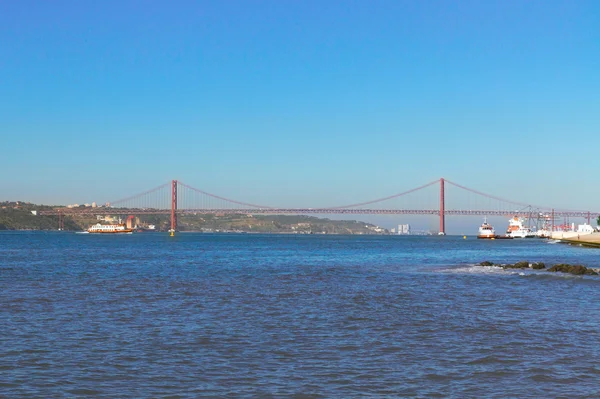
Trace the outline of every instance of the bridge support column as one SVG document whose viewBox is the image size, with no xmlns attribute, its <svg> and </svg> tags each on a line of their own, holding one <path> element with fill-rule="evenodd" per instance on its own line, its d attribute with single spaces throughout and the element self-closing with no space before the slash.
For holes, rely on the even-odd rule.
<svg viewBox="0 0 600 399">
<path fill-rule="evenodd" d="M 591 225 L 591 215 L 590 211 L 588 211 L 587 220 L 587 224 L 590 225 Z"/>
<path fill-rule="evenodd" d="M 444 178 L 440 178 L 440 209 L 439 213 L 440 221 L 439 235 L 445 235 L 445 191 L 444 182 L 445 184 Z"/>
<path fill-rule="evenodd" d="M 172 180 L 172 188 L 171 192 L 172 196 L 171 200 L 171 229 L 169 230 L 170 234 L 170 236 L 174 236 L 174 234 L 177 228 L 177 213 L 176 215 L 177 207 L 177 180 Z"/>
</svg>

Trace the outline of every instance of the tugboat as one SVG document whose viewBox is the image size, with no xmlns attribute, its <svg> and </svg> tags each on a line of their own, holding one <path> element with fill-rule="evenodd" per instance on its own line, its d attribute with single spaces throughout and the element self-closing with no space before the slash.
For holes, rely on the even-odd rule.
<svg viewBox="0 0 600 399">
<path fill-rule="evenodd" d="M 532 232 L 530 228 L 523 225 L 523 219 L 517 216 L 516 216 L 509 220 L 509 225 L 507 230 L 506 235 L 515 238 L 532 238 L 536 236 L 534 232 Z"/>
<path fill-rule="evenodd" d="M 479 232 L 477 238 L 480 239 L 495 239 L 496 237 L 494 228 L 488 223 L 487 222 L 487 218 L 484 218 L 484 222 L 483 223 L 479 228 Z"/>
</svg>

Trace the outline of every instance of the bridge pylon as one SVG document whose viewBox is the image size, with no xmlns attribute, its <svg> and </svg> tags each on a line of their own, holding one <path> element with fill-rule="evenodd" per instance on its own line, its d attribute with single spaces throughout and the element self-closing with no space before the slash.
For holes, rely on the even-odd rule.
<svg viewBox="0 0 600 399">
<path fill-rule="evenodd" d="M 178 186 L 177 180 L 172 180 L 171 189 L 171 221 L 170 236 L 174 236 L 174 234 L 177 228 L 177 213 L 176 215 L 177 209 L 177 184 Z"/>
<path fill-rule="evenodd" d="M 439 214 L 440 220 L 439 235 L 445 235 L 445 188 L 444 184 L 445 182 L 444 178 L 440 178 L 440 197 Z"/>
</svg>

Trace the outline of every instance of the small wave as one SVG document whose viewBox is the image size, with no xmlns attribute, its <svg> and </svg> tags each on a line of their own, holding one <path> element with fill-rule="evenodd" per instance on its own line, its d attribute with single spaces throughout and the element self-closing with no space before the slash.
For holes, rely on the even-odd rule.
<svg viewBox="0 0 600 399">
<path fill-rule="evenodd" d="M 468 265 L 466 266 L 458 266 L 445 269 L 439 269 L 438 272 L 456 274 L 475 274 L 494 275 L 517 276 L 525 277 L 542 276 L 548 275 L 552 278 L 552 276 L 569 278 L 570 277 L 582 277 L 580 276 L 575 276 L 571 274 L 563 273 L 549 273 L 545 270 L 525 269 L 506 269 L 500 266 L 490 266 Z"/>
<path fill-rule="evenodd" d="M 505 269 L 500 266 L 481 266 L 474 264 L 464 265 L 435 270 L 438 272 L 454 274 L 473 274 L 496 275 L 504 275 L 508 276 L 512 275 L 516 275 L 528 278 L 553 279 L 587 280 L 596 282 L 600 282 L 600 279 L 594 276 L 584 275 L 576 275 L 568 273 L 550 272 L 546 269 Z"/>
<path fill-rule="evenodd" d="M 558 278 L 567 279 L 571 279 L 580 280 L 584 278 L 584 276 L 579 275 L 575 275 L 568 273 L 556 273 L 552 272 L 542 271 L 543 272 L 533 273 L 528 275 L 528 277 L 532 277 L 538 279 L 554 279 Z M 585 277 L 589 277 L 591 276 L 587 276 Z"/>
<path fill-rule="evenodd" d="M 524 277 L 530 279 L 539 279 L 543 280 L 560 279 L 575 281 L 588 282 L 595 284 L 599 283 L 600 279 L 594 276 L 589 276 L 575 275 L 568 273 L 559 273 L 549 272 L 546 270 L 522 269 L 508 269 L 508 270 L 498 266 L 488 266 L 470 265 L 468 266 L 459 266 L 451 268 L 437 270 L 437 272 L 455 274 L 471 274 L 494 275 L 517 276 Z"/>
<path fill-rule="evenodd" d="M 501 267 L 497 266 L 488 266 L 470 265 L 462 266 L 439 270 L 439 272 L 445 273 L 464 274 L 492 274 L 513 275 L 519 273 L 515 271 L 509 271 Z"/>
<path fill-rule="evenodd" d="M 502 363 L 503 364 L 513 364 L 518 363 L 518 360 L 504 358 L 499 356 L 493 355 L 488 355 L 479 357 L 468 362 L 467 364 L 472 365 L 486 365 Z"/>
</svg>

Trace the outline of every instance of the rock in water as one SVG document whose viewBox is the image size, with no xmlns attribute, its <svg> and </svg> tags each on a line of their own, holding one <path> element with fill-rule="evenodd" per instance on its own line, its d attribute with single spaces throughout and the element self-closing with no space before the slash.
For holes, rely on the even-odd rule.
<svg viewBox="0 0 600 399">
<path fill-rule="evenodd" d="M 548 271 L 553 272 L 557 272 L 568 273 L 576 275 L 598 275 L 598 273 L 593 270 L 581 265 L 557 264 L 548 269 Z"/>
<path fill-rule="evenodd" d="M 504 266 L 505 269 L 522 269 L 529 268 L 529 262 L 527 261 L 521 261 L 514 264 L 509 264 Z"/>
</svg>

